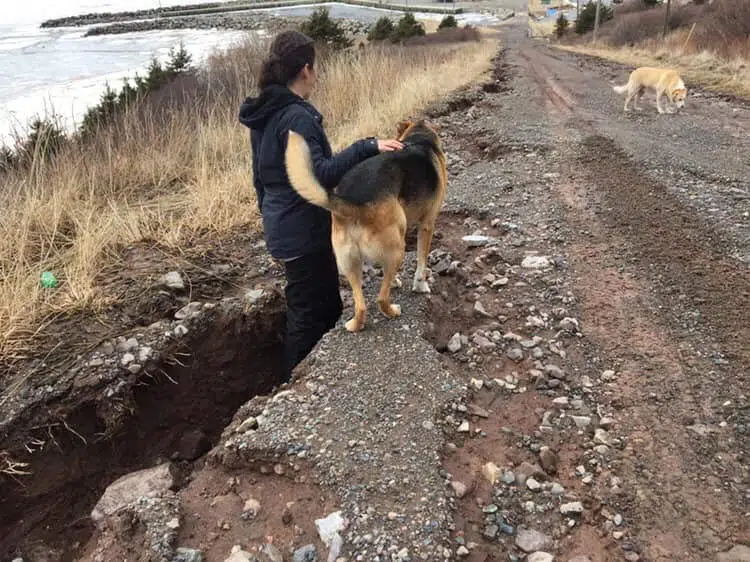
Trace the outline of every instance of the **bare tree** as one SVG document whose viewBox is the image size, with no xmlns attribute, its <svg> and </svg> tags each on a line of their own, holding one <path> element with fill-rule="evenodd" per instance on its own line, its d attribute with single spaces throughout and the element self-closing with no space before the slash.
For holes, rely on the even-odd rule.
<svg viewBox="0 0 750 562">
<path fill-rule="evenodd" d="M 596 6 L 595 19 L 593 35 L 593 43 L 596 43 L 598 30 L 600 21 L 600 14 L 601 0 L 596 0 Z"/>
<path fill-rule="evenodd" d="M 663 30 L 663 39 L 666 39 L 666 36 L 668 32 L 669 21 L 671 5 L 671 0 L 666 0 L 666 6 L 664 23 Z"/>
</svg>

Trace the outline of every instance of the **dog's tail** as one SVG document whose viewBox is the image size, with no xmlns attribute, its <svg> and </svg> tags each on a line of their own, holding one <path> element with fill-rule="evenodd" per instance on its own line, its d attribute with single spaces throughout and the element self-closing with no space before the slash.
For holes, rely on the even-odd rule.
<svg viewBox="0 0 750 562">
<path fill-rule="evenodd" d="M 313 164 L 309 148 L 303 136 L 290 130 L 288 136 L 288 141 L 285 156 L 286 171 L 290 182 L 295 191 L 307 201 L 317 206 L 327 209 L 332 212 L 336 211 L 339 206 L 340 201 L 322 186 L 315 176 Z"/>
<path fill-rule="evenodd" d="M 625 94 L 628 89 L 628 84 L 626 83 L 625 85 L 619 86 L 613 86 L 613 90 L 618 94 Z"/>
</svg>

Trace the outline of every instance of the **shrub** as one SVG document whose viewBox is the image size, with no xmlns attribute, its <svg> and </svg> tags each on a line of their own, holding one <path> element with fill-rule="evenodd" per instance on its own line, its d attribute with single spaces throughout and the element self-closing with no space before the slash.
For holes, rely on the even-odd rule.
<svg viewBox="0 0 750 562">
<path fill-rule="evenodd" d="M 327 44 L 338 49 L 349 47 L 352 43 L 339 23 L 335 22 L 330 16 L 327 8 L 322 7 L 315 10 L 311 15 L 309 19 L 300 26 L 301 31 L 313 39 Z"/>
<path fill-rule="evenodd" d="M 453 15 L 446 15 L 441 21 L 438 27 L 438 30 L 450 28 L 454 28 L 458 27 L 458 23 L 456 19 Z"/>
<path fill-rule="evenodd" d="M 368 41 L 382 41 L 390 38 L 394 30 L 394 25 L 391 19 L 387 17 L 381 17 L 368 32 Z"/>
<path fill-rule="evenodd" d="M 565 15 L 561 12 L 556 21 L 555 28 L 555 34 L 558 39 L 563 37 L 567 31 L 569 27 L 569 22 Z"/>
<path fill-rule="evenodd" d="M 575 31 L 579 34 L 584 34 L 594 29 L 596 9 L 597 4 L 596 0 L 589 1 L 580 12 L 575 24 Z M 600 25 L 613 18 L 614 14 L 613 9 L 605 4 L 601 2 L 600 11 Z"/>
<path fill-rule="evenodd" d="M 426 34 L 424 27 L 421 23 L 416 20 L 415 16 L 411 13 L 405 13 L 398 22 L 392 34 L 391 39 L 394 42 L 402 42 L 413 37 L 420 37 Z"/>
</svg>

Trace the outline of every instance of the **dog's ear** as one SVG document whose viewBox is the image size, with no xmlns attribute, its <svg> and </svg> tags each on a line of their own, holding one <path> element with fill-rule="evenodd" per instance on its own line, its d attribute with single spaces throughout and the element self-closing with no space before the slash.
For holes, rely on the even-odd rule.
<svg viewBox="0 0 750 562">
<path fill-rule="evenodd" d="M 672 92 L 673 96 L 676 96 L 680 94 L 687 95 L 687 90 L 686 88 L 682 88 L 680 89 L 676 89 Z"/>
<path fill-rule="evenodd" d="M 397 124 L 397 134 L 399 138 L 407 129 L 413 125 L 414 124 L 410 121 L 406 120 L 407 121 L 402 121 Z"/>
</svg>

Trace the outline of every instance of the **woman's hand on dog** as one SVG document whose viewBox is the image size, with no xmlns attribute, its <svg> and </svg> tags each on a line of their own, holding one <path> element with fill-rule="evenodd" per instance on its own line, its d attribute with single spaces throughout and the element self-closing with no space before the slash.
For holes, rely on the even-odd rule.
<svg viewBox="0 0 750 562">
<path fill-rule="evenodd" d="M 387 140 L 377 140 L 377 146 L 380 153 L 399 150 L 403 149 L 403 144 L 397 140 L 393 139 Z"/>
</svg>

